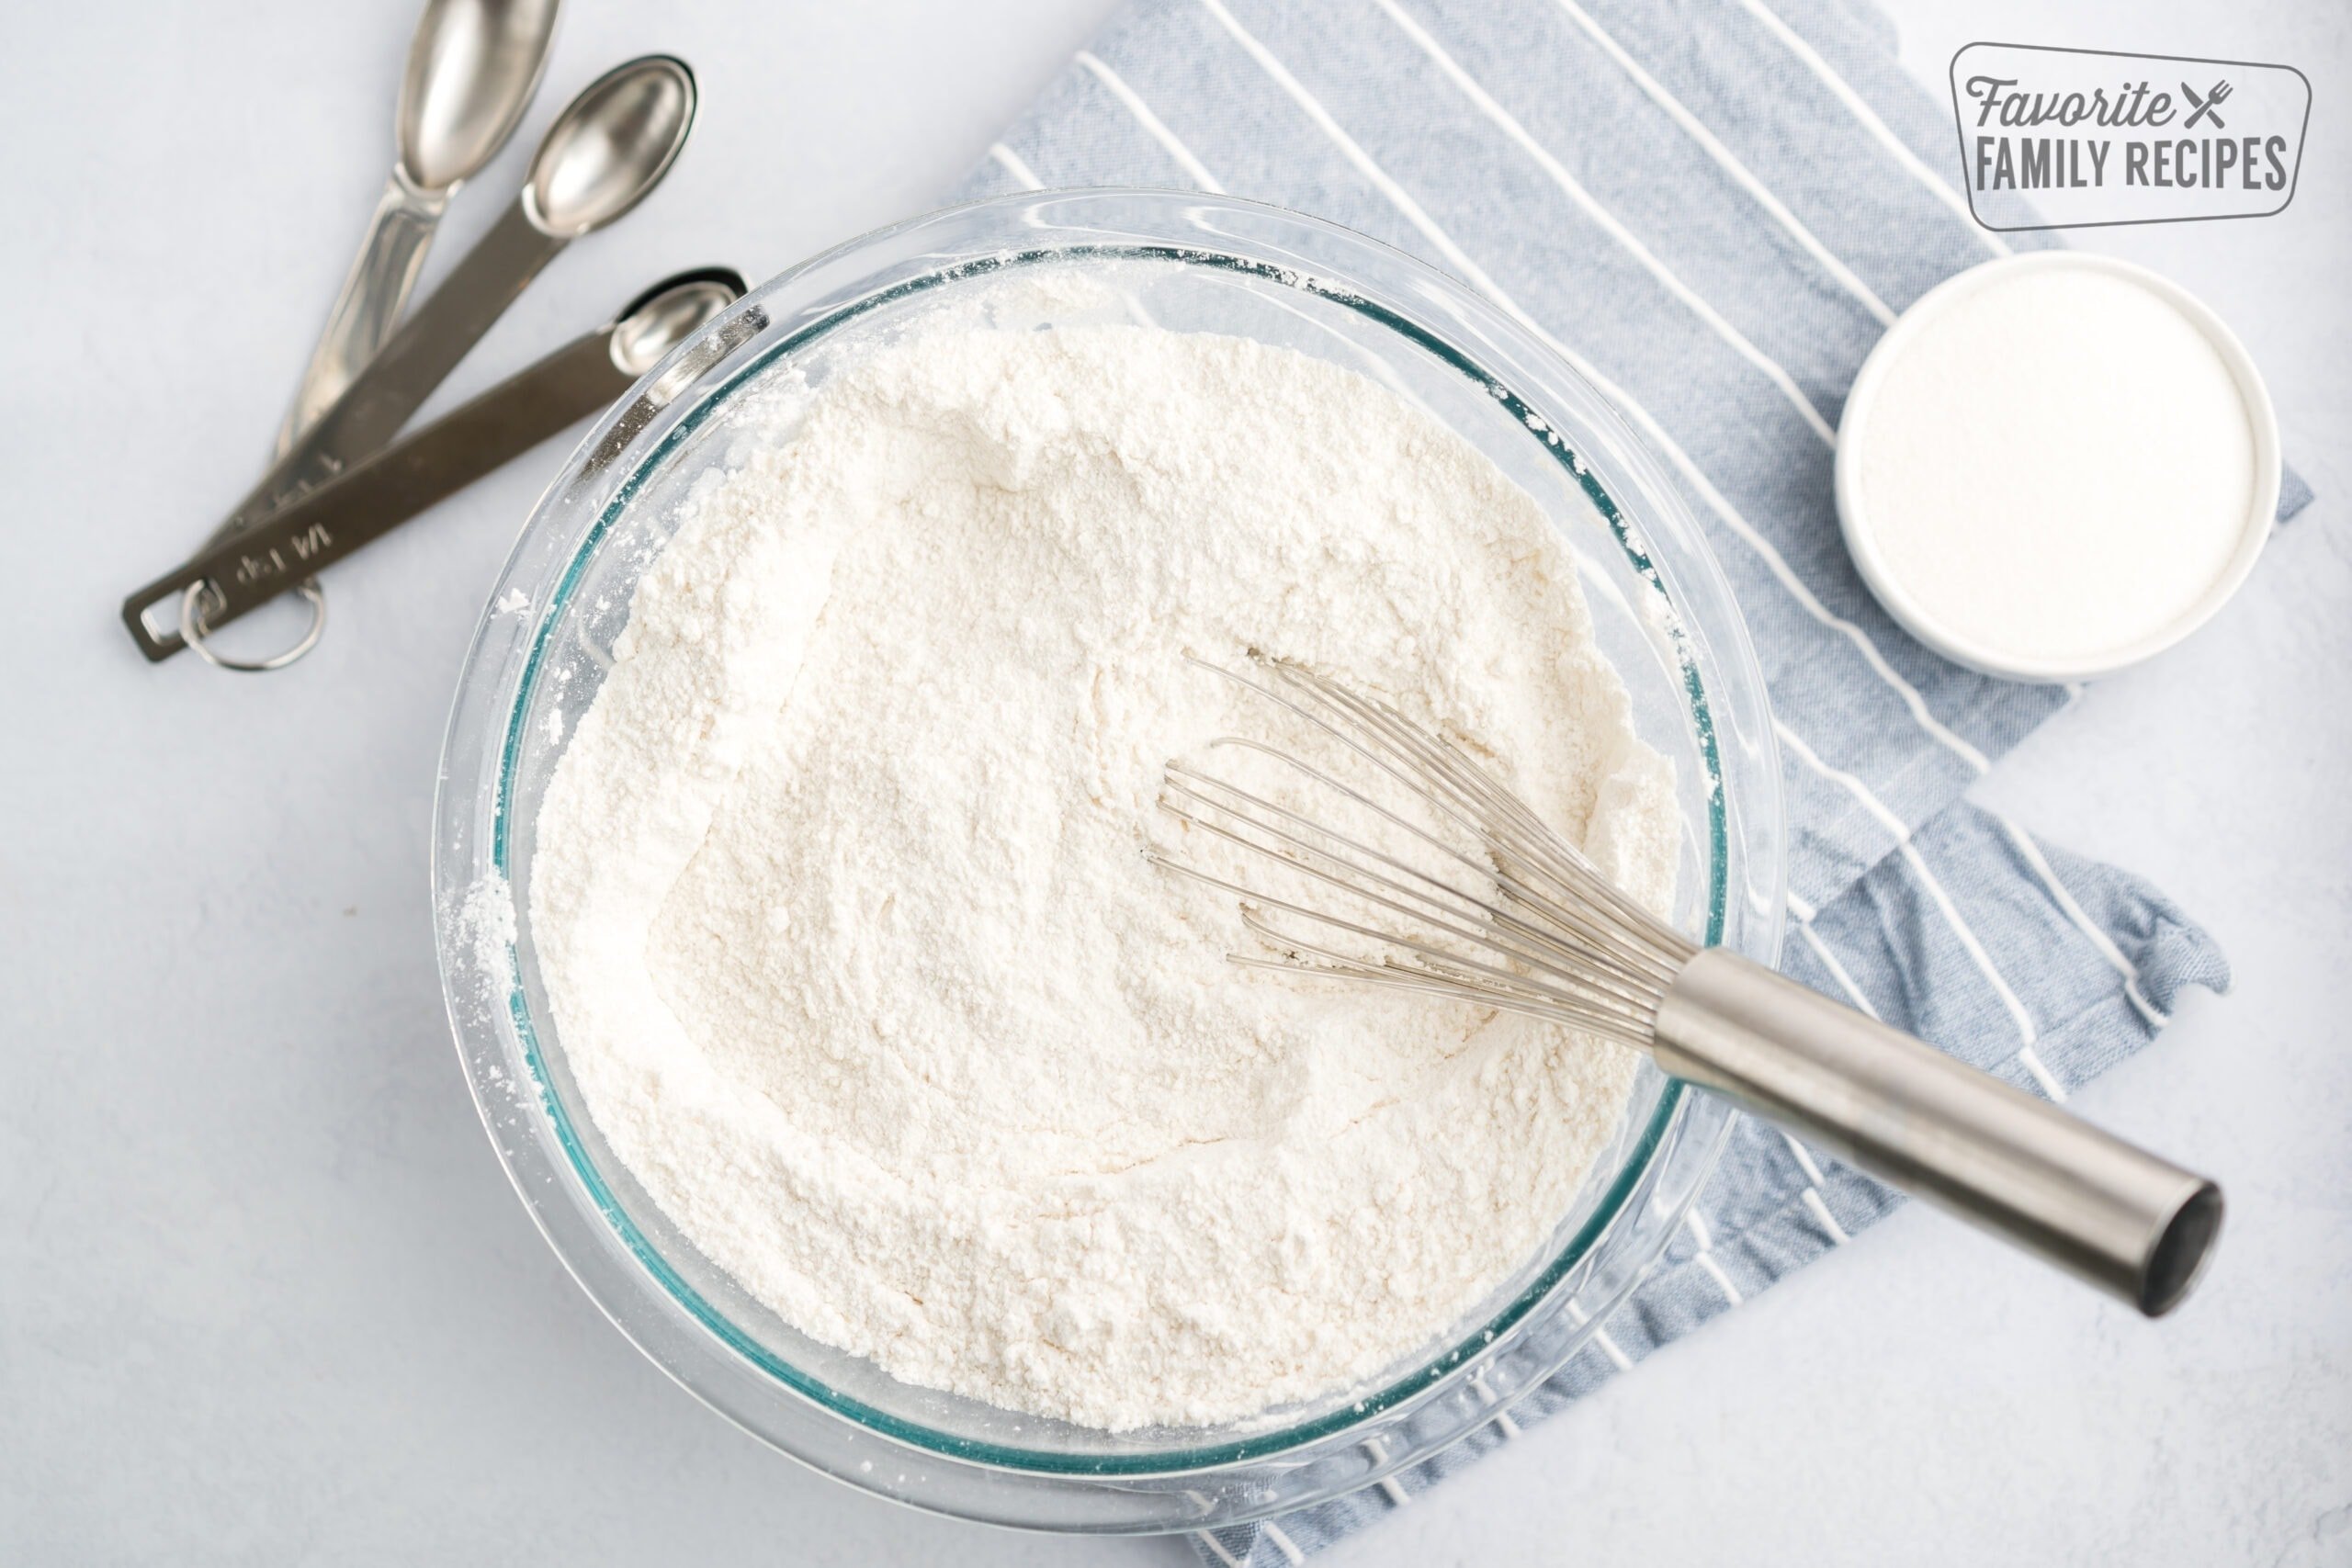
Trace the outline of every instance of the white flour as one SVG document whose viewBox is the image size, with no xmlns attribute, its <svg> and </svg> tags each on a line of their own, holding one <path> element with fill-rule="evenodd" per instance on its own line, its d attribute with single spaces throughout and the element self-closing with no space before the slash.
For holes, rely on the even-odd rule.
<svg viewBox="0 0 2352 1568">
<path fill-rule="evenodd" d="M 1633 1056 L 1526 1020 L 1241 970 L 1224 956 L 1249 942 L 1231 900 L 1148 864 L 1162 766 L 1243 717 L 1228 688 L 1182 662 L 1185 649 L 1232 663 L 1251 645 L 1328 669 L 1479 740 L 1538 806 L 1654 907 L 1669 903 L 1678 831 L 1669 764 L 1633 738 L 1621 683 L 1595 649 L 1567 553 L 1539 509 L 1470 448 L 1372 382 L 1308 357 L 1232 339 L 1125 326 L 1015 333 L 956 327 L 879 354 L 778 411 L 778 435 L 694 500 L 675 540 L 641 582 L 616 664 L 561 760 L 539 818 L 529 913 L 561 1041 L 595 1122 L 662 1209 L 713 1259 L 791 1323 L 906 1380 L 1102 1428 L 1230 1420 L 1366 1378 L 1450 1326 L 1545 1243 L 1622 1112 Z"/>
</svg>

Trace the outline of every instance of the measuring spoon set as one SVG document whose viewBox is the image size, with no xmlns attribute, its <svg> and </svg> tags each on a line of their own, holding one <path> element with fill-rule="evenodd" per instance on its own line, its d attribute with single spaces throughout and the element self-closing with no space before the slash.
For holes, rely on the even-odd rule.
<svg viewBox="0 0 2352 1568">
<path fill-rule="evenodd" d="M 648 288 L 601 325 L 445 416 L 395 441 L 410 417 L 548 263 L 573 241 L 623 218 L 658 186 L 684 145 L 698 107 L 695 79 L 683 61 L 657 53 L 624 62 L 590 84 L 559 115 L 543 138 L 513 205 L 413 314 L 401 315 L 438 220 L 455 189 L 487 164 L 518 124 L 545 68 L 560 0 L 431 0 L 412 45 L 397 114 L 398 153 L 389 184 L 279 433 L 275 462 L 187 562 L 137 590 L 122 603 L 123 620 L 147 659 L 159 661 L 188 647 L 220 669 L 280 670 L 308 653 L 324 632 L 325 600 L 313 573 L 607 404 L 744 294 L 743 278 L 724 267 L 681 273 Z M 311 624 L 296 644 L 266 659 L 236 659 L 209 645 L 218 628 L 289 590 L 308 600 Z"/>
</svg>

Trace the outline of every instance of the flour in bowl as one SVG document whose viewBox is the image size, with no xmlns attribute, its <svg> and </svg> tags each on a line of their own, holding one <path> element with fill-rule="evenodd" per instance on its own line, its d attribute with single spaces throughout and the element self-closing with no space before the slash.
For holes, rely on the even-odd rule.
<svg viewBox="0 0 2352 1568">
<path fill-rule="evenodd" d="M 704 1253 L 793 1325 L 910 1382 L 1103 1429 L 1225 1422 L 1347 1387 L 1430 1343 L 1544 1248 L 1623 1115 L 1634 1055 L 1543 1023 L 1412 995 L 1347 988 L 1229 964 L 1250 942 L 1231 898 L 1151 864 L 1163 763 L 1262 718 L 1184 654 L 1232 663 L 1257 648 L 1329 671 L 1478 745 L 1508 780 L 1647 904 L 1669 905 L 1679 830 L 1670 764 L 1634 737 L 1624 689 L 1596 647 L 1566 547 L 1536 503 L 1465 443 L 1378 384 L 1313 357 L 1235 338 L 1110 324 L 1028 333 L 950 321 L 856 361 L 813 390 L 774 392 L 769 433 L 688 498 L 676 536 L 641 580 L 616 661 L 548 786 L 527 891 L 532 938 L 568 1064 L 599 1130 L 665 1213 Z"/>
</svg>

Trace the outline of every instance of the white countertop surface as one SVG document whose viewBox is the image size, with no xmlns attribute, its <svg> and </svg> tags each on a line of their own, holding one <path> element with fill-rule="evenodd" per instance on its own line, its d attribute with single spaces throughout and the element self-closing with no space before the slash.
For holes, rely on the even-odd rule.
<svg viewBox="0 0 2352 1568">
<path fill-rule="evenodd" d="M 6 291 L 24 306 L 0 386 L 8 486 L 0 883 L 0 1562 L 1183 1563 L 1178 1543 L 1056 1541 L 916 1516 L 800 1470 L 695 1404 L 609 1328 L 534 1232 L 483 1138 L 447 1043 L 425 917 L 429 804 L 446 704 L 486 585 L 560 450 L 550 445 L 335 572 L 326 645 L 295 671 L 258 681 L 141 661 L 113 618 L 119 594 L 175 559 L 251 479 L 389 162 L 389 112 L 416 0 L 39 6 L 17 18 L 0 71 Z M 2352 38 L 2332 0 L 1897 0 L 1907 65 L 1934 85 L 1958 45 L 1979 38 L 2294 62 L 2318 91 L 2300 196 L 2279 218 L 2075 235 L 2165 271 L 2216 306 L 2266 368 L 2294 460 L 2321 493 L 2220 619 L 2172 656 L 2100 685 L 2000 765 L 1982 793 L 2058 841 L 2144 873 L 2215 931 L 2238 967 L 2231 998 L 2195 997 L 2161 1043 L 2080 1096 L 2079 1107 L 2225 1180 L 2233 1213 L 2213 1278 L 2175 1318 L 2149 1326 L 1919 1211 L 1905 1212 L 1331 1554 L 1333 1566 L 1522 1562 L 2341 1563 L 2352 1560 L 2352 866 L 2351 758 L 2352 135 L 2339 111 Z M 665 270 L 727 261 L 752 276 L 933 201 L 1112 7 L 1114 0 L 695 1 L 635 9 L 577 0 L 526 131 L 455 209 L 435 273 L 488 221 L 556 103 L 606 62 L 655 47 L 695 61 L 707 96 L 696 142 L 646 212 L 561 257 L 452 379 L 462 395 L 581 329 Z"/>
</svg>

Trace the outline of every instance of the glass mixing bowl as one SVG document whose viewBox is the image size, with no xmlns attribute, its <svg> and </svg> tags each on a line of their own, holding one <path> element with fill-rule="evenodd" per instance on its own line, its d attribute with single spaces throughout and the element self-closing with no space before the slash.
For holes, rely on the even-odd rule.
<svg viewBox="0 0 2352 1568">
<path fill-rule="evenodd" d="M 1604 648 L 1628 684 L 1639 732 L 1676 763 L 1684 830 L 1676 919 L 1693 936 L 1771 964 L 1781 928 L 1783 829 L 1766 693 L 1740 617 L 1693 521 L 1649 454 L 1589 384 L 1521 325 L 1451 278 L 1357 233 L 1272 207 L 1172 192 L 1114 190 L 1023 195 L 946 210 L 865 236 L 797 266 L 757 290 L 647 377 L 582 443 L 529 521 L 492 595 L 456 694 L 437 794 L 434 870 L 442 976 L 458 1046 L 485 1124 L 519 1194 L 574 1277 L 626 1335 L 691 1393 L 775 1447 L 861 1488 L 941 1512 L 1006 1524 L 1071 1531 L 1144 1532 L 1232 1525 L 1347 1492 L 1426 1457 L 1485 1422 L 1572 1357 L 1653 1267 L 1718 1154 L 1730 1112 L 1645 1064 L 1621 1126 L 1545 1247 L 1464 1320 L 1365 1385 L 1232 1426 L 1105 1434 L 904 1383 L 793 1329 L 698 1253 L 614 1156 L 581 1103 L 537 973 L 528 908 L 537 807 L 562 745 L 610 665 L 610 649 L 684 487 L 741 456 L 746 392 L 787 368 L 820 381 L 836 349 L 901 331 L 930 304 L 1021 268 L 1064 263 L 1099 271 L 1129 318 L 1285 344 L 1379 378 L 1484 451 L 1548 511 L 1574 552 Z"/>
</svg>

